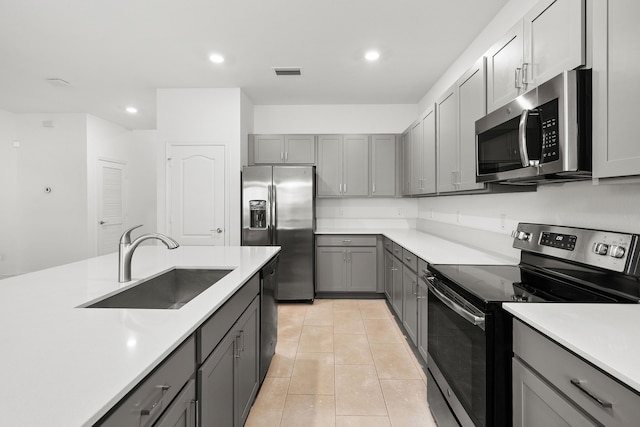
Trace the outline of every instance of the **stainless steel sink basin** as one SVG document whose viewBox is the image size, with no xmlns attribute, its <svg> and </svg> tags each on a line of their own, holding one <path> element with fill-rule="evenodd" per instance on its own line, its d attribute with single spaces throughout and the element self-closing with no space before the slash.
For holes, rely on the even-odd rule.
<svg viewBox="0 0 640 427">
<path fill-rule="evenodd" d="M 146 280 L 132 287 L 128 288 L 94 303 L 84 306 L 88 308 L 125 308 L 148 309 L 179 309 L 191 300 L 224 277 L 233 270 L 225 269 L 187 269 L 177 268 Z"/>
</svg>

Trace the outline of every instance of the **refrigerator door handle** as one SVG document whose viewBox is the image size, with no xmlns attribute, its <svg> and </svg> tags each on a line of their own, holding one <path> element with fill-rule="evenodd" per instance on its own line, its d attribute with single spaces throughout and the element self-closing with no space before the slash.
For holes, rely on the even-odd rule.
<svg viewBox="0 0 640 427">
<path fill-rule="evenodd" d="M 272 236 L 271 243 L 275 245 L 277 242 L 277 229 L 278 225 L 277 220 L 277 190 L 275 185 L 271 185 L 272 199 L 272 204 L 271 202 L 272 209 Z"/>
<path fill-rule="evenodd" d="M 267 235 L 268 243 L 271 244 L 273 243 L 273 238 L 272 236 L 273 232 L 273 228 L 272 224 L 273 220 L 273 210 L 272 205 L 273 207 L 272 190 L 273 185 L 267 185 L 268 211 L 269 218 L 267 220 Z"/>
</svg>

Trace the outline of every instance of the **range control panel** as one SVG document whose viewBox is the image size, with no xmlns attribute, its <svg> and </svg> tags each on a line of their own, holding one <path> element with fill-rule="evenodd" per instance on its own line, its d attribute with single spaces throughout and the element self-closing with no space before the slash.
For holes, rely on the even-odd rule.
<svg viewBox="0 0 640 427">
<path fill-rule="evenodd" d="M 632 234 L 559 226 L 525 223 L 520 223 L 517 230 L 513 234 L 514 240 L 513 247 L 525 251 L 543 254 L 614 271 L 632 274 L 637 268 L 631 265 L 630 258 L 635 264 L 638 253 L 638 236 Z"/>
<path fill-rule="evenodd" d="M 540 240 L 540 245 L 542 245 L 562 249 L 572 251 L 574 250 L 576 246 L 577 236 L 573 235 L 564 234 L 547 232 L 542 232 Z"/>
</svg>

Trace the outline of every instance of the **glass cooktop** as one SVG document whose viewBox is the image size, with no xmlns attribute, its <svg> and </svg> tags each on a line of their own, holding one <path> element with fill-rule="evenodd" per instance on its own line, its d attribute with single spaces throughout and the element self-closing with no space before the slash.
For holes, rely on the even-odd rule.
<svg viewBox="0 0 640 427">
<path fill-rule="evenodd" d="M 520 265 L 433 265 L 428 268 L 447 285 L 461 288 L 475 299 L 485 303 L 502 302 L 581 302 L 585 303 L 618 302 L 638 302 L 640 298 L 639 286 L 635 279 L 630 283 L 618 278 L 618 289 L 606 287 L 617 283 L 602 284 L 602 277 L 596 276 L 597 282 L 591 281 L 594 277 L 583 271 L 581 276 L 576 277 L 564 272 L 560 273 L 550 270 L 546 272 Z"/>
</svg>

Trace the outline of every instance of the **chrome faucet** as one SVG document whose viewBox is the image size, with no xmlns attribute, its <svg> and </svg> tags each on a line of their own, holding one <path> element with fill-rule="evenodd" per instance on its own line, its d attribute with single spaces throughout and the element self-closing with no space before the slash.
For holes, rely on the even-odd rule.
<svg viewBox="0 0 640 427">
<path fill-rule="evenodd" d="M 134 252 L 141 242 L 150 239 L 157 239 L 163 242 L 168 249 L 175 249 L 179 247 L 179 244 L 174 239 L 159 233 L 151 233 L 142 235 L 131 241 L 130 233 L 135 229 L 143 226 L 139 225 L 125 231 L 122 235 L 119 242 L 119 256 L 118 279 L 120 283 L 131 281 L 131 260 Z"/>
</svg>

